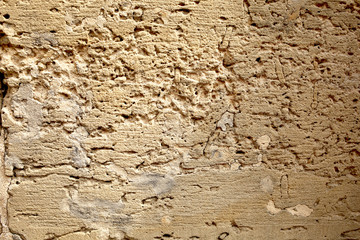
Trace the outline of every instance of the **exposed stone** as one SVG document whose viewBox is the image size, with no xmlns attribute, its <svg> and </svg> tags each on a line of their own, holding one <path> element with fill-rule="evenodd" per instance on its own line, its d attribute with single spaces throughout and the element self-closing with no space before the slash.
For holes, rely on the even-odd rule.
<svg viewBox="0 0 360 240">
<path fill-rule="evenodd" d="M 360 95 L 359 0 L 332 1 L 312 0 L 269 1 L 261 0 L 224 0 L 74 1 L 7 0 L 0 3 L 0 88 L 1 118 L 0 151 L 0 240 L 143 239 L 341 239 L 360 239 L 360 206 L 359 202 L 360 140 L 359 121 Z"/>
</svg>

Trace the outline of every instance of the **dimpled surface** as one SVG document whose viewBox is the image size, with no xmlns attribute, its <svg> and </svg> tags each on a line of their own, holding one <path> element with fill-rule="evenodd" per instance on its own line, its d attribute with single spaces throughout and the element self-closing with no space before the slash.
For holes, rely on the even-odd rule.
<svg viewBox="0 0 360 240">
<path fill-rule="evenodd" d="M 0 240 L 111 240 L 202 239 L 206 240 L 279 239 L 326 239 L 331 240 L 360 239 L 360 188 L 359 183 L 360 159 L 359 104 L 360 94 L 360 0 L 118 0 L 5 0 L 0 2 L 0 77 L 1 81 L 0 190 Z"/>
</svg>

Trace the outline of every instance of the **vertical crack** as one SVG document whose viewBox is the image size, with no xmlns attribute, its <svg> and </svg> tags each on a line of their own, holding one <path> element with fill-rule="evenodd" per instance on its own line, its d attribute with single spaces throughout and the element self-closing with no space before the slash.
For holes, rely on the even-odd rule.
<svg viewBox="0 0 360 240">
<path fill-rule="evenodd" d="M 5 78 L 5 74 L 2 72 L 0 72 L 0 85 L 1 83 L 0 90 L 0 98 L 1 103 L 0 104 L 2 110 L 3 106 L 3 100 L 5 97 L 7 93 L 8 89 L 7 83 L 6 85 L 4 82 Z M 0 123 L 2 127 L 2 118 L 0 118 Z"/>
<path fill-rule="evenodd" d="M 8 87 L 4 82 L 5 77 L 4 73 L 0 72 L 0 105 L 1 109 L 0 114 L 0 205 L 0 221 L 2 226 L 2 230 L 0 233 L 0 239 L 10 239 L 11 235 L 8 226 L 8 215 L 7 208 L 9 196 L 8 192 L 10 185 L 11 178 L 5 175 L 5 156 L 6 152 L 5 147 L 6 134 L 6 130 L 3 126 L 2 121 L 2 111 L 5 95 L 6 97 Z"/>
</svg>

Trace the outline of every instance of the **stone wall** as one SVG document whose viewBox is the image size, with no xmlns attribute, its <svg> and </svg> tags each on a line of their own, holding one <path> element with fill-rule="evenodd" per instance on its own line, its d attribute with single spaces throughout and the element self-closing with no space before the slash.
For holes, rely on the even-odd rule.
<svg viewBox="0 0 360 240">
<path fill-rule="evenodd" d="M 29 240 L 109 240 L 202 239 L 206 240 L 281 239 L 360 239 L 360 133 L 359 129 L 360 69 L 360 0 L 118 0 L 2 0 L 0 4 L 0 72 L 1 88 L 0 185 L 1 215 L 0 239 Z"/>
</svg>

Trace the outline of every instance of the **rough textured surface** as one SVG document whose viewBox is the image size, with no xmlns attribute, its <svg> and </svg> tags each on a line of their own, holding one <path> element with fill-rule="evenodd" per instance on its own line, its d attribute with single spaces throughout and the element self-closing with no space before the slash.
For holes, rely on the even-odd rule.
<svg viewBox="0 0 360 240">
<path fill-rule="evenodd" d="M 359 130 L 360 68 L 360 2 L 356 0 L 181 0 L 111 1 L 86 0 L 76 1 L 5 0 L 0 2 L 1 102 L 1 149 L 2 163 L 0 169 L 1 239 L 29 240 L 148 239 L 360 239 L 360 134 Z"/>
</svg>

